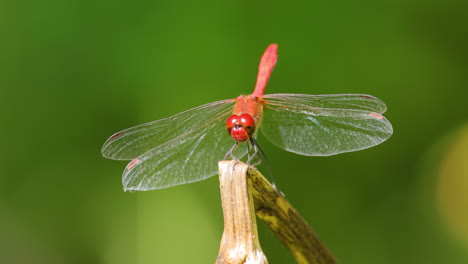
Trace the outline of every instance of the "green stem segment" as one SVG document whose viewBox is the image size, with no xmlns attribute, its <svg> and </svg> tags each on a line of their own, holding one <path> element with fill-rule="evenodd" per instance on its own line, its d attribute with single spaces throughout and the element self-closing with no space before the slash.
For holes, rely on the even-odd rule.
<svg viewBox="0 0 468 264">
<path fill-rule="evenodd" d="M 299 264 L 332 264 L 336 263 L 335 259 L 302 217 L 283 196 L 262 174 L 252 167 L 240 161 L 220 161 L 219 164 L 223 209 L 225 220 L 225 228 L 217 263 L 248 263 L 246 262 L 220 262 L 220 256 L 225 256 L 227 252 L 234 252 L 241 244 L 252 256 L 260 253 L 264 257 L 258 240 L 255 218 L 252 213 L 253 209 L 257 216 L 266 223 L 276 236 L 289 250 Z M 230 184 L 242 184 L 242 187 L 229 186 L 229 188 L 242 188 L 242 190 L 231 193 L 226 188 L 226 176 Z M 267 263 L 265 257 L 263 262 L 247 262 L 250 263 Z M 245 238 L 243 242 L 239 238 Z"/>
</svg>

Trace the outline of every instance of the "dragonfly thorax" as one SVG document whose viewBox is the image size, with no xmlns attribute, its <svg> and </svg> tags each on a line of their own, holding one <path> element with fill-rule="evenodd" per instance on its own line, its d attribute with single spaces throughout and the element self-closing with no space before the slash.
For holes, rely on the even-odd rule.
<svg viewBox="0 0 468 264">
<path fill-rule="evenodd" d="M 253 117 L 249 114 L 244 114 L 238 115 L 233 115 L 229 117 L 226 123 L 227 130 L 230 136 L 237 142 L 244 142 L 254 133 L 255 129 L 255 122 Z"/>
</svg>

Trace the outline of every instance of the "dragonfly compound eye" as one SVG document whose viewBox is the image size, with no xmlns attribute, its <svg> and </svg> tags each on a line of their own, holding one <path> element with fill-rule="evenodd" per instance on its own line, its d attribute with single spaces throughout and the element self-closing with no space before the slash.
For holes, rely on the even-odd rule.
<svg viewBox="0 0 468 264">
<path fill-rule="evenodd" d="M 239 116 L 240 121 L 242 125 L 245 129 L 249 136 L 253 134 L 255 127 L 255 121 L 253 117 L 249 114 L 243 114 Z"/>
<path fill-rule="evenodd" d="M 231 134 L 231 132 L 232 128 L 239 125 L 240 123 L 237 115 L 231 115 L 227 120 L 226 125 L 228 133 Z"/>
</svg>

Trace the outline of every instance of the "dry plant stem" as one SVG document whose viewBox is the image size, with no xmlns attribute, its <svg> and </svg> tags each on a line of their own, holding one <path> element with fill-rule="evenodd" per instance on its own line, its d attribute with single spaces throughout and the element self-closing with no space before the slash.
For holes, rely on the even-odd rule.
<svg viewBox="0 0 468 264">
<path fill-rule="evenodd" d="M 267 224 L 277 237 L 290 251 L 298 263 L 303 264 L 331 264 L 336 263 L 335 259 L 302 217 L 285 198 L 283 194 L 274 187 L 262 174 L 250 166 L 247 172 L 247 177 L 249 181 L 250 191 L 254 198 L 255 211 L 258 217 Z"/>
<path fill-rule="evenodd" d="M 250 194 L 247 179 L 248 165 L 235 161 L 220 161 L 219 167 L 221 195 L 224 218 L 224 229 L 219 252 L 216 262 L 216 264 L 239 264 L 243 263 L 256 264 L 266 264 L 268 263 L 259 243 L 252 195 Z"/>
<path fill-rule="evenodd" d="M 225 227 L 218 258 L 216 263 L 267 263 L 258 242 L 255 218 L 253 214 L 254 209 L 259 218 L 265 222 L 278 238 L 290 251 L 299 264 L 333 264 L 337 262 L 312 229 L 308 226 L 306 222 L 277 189 L 269 182 L 254 168 L 240 161 L 220 161 L 219 165 L 222 201 L 225 223 Z M 253 262 L 246 262 L 252 258 Z"/>
</svg>

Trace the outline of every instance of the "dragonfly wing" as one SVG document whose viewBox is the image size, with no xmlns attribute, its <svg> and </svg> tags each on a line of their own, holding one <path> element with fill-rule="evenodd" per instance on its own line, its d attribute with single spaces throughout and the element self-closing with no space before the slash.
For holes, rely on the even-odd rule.
<svg viewBox="0 0 468 264">
<path fill-rule="evenodd" d="M 138 190 L 140 191 L 158 189 L 202 180 L 217 174 L 218 170 L 217 161 L 221 160 L 235 142 L 227 133 L 224 120 L 220 122 L 211 122 L 195 132 L 190 131 L 154 148 L 131 161 L 127 166 L 123 174 L 123 185 L 125 190 Z M 240 144 L 233 154 L 236 158 L 241 159 L 247 152 L 246 144 Z M 228 113 L 223 117 L 227 118 Z"/>
<path fill-rule="evenodd" d="M 232 105 L 236 102 L 233 100 L 224 100 L 207 104 L 194 108 L 188 110 L 167 118 L 151 122 L 126 129 L 111 136 L 104 144 L 101 151 L 104 157 L 117 160 L 131 160 L 150 150 L 163 144 L 189 131 L 195 131 L 207 124 L 214 122 L 220 122 L 224 124 L 225 121 L 224 116 L 232 112 Z"/>
<path fill-rule="evenodd" d="M 347 109 L 361 110 L 383 114 L 387 108 L 384 102 L 373 96 L 362 94 L 341 94 L 319 95 L 297 94 L 269 94 L 262 97 L 269 100 L 268 101 L 277 105 L 282 105 L 286 107 L 301 107 L 308 108 L 312 107 L 319 108 Z"/>
<path fill-rule="evenodd" d="M 327 95 L 323 96 L 280 94 L 264 95 L 265 103 L 262 125 L 260 129 L 267 138 L 276 145 L 281 148 L 294 153 L 310 156 L 327 156 L 347 152 L 355 151 L 371 147 L 380 144 L 391 136 L 393 132 L 390 122 L 380 114 L 386 110 L 385 104 L 375 97 L 364 95 Z"/>
</svg>

